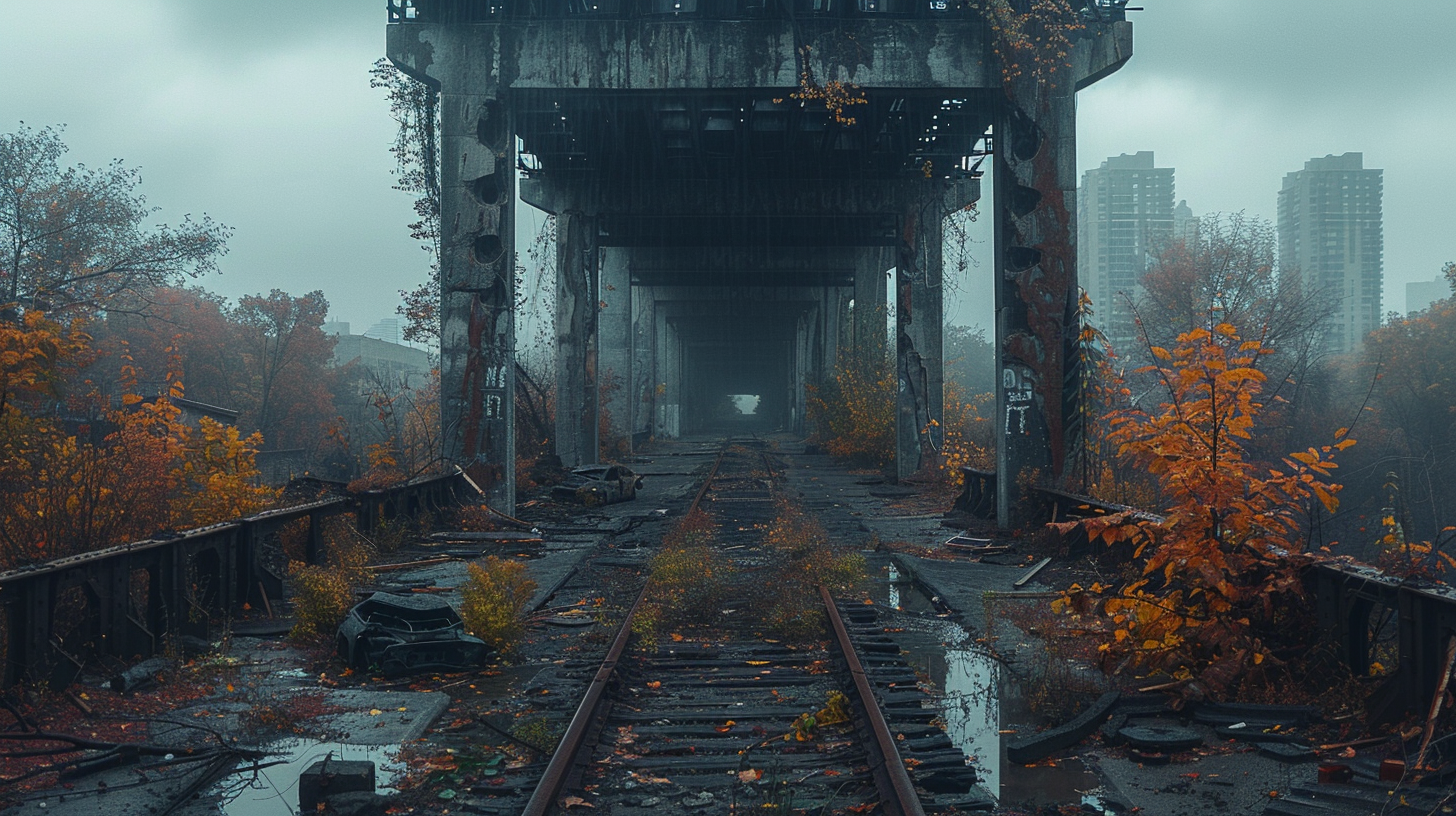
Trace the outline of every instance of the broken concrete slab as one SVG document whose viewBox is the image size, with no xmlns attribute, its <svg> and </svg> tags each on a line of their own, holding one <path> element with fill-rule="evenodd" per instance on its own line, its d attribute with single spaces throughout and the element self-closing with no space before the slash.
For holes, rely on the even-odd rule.
<svg viewBox="0 0 1456 816">
<path fill-rule="evenodd" d="M 320 718 L 320 728 L 340 735 L 340 742 L 355 745 L 383 745 L 400 743 L 420 738 L 430 726 L 450 705 L 450 696 L 442 692 L 393 692 L 358 690 L 335 690 L 326 695 L 324 704 L 344 710 Z"/>
<path fill-rule="evenodd" d="M 1076 745 L 1098 728 L 1107 718 L 1114 705 L 1121 695 L 1114 690 L 1102 695 L 1078 716 L 1064 725 L 1027 737 L 1016 740 L 1006 746 L 1006 756 L 1009 761 L 1023 764 L 1033 762 L 1060 750 Z"/>
</svg>

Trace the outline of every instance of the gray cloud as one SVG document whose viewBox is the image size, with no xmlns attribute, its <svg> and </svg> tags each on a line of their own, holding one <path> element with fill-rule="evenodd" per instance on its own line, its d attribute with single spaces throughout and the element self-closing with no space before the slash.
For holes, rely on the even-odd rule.
<svg viewBox="0 0 1456 816">
<path fill-rule="evenodd" d="M 368 88 L 367 68 L 383 52 L 383 3 L 351 0 L 127 0 L 59 0 L 9 5 L 0 39 L 0 131 L 22 119 L 37 125 L 67 121 L 72 158 L 96 165 L 118 156 L 143 169 L 144 188 L 167 221 L 204 210 L 238 229 L 221 277 L 206 284 L 230 296 L 278 287 L 295 292 L 324 288 L 339 318 L 364 325 L 393 313 L 397 291 L 424 279 L 426 258 L 408 238 L 409 197 L 391 189 L 391 125 L 382 97 Z M 1198 212 L 1244 210 L 1271 217 L 1281 177 L 1313 156 L 1363 150 L 1368 166 L 1385 168 L 1387 308 L 1401 307 L 1405 281 L 1432 278 L 1456 253 L 1450 190 L 1456 189 L 1456 169 L 1443 148 L 1456 132 L 1456 76 L 1444 38 L 1456 29 L 1456 5 L 1446 0 L 1411 0 L 1382 4 L 1332 0 L 1143 0 L 1149 10 L 1134 15 L 1137 54 L 1124 70 L 1081 94 L 1079 105 L 1080 160 L 1084 169 L 1118 153 L 1152 149 L 1162 164 L 1177 167 L 1178 191 Z M 990 254 L 982 242 L 972 252 Z"/>
</svg>

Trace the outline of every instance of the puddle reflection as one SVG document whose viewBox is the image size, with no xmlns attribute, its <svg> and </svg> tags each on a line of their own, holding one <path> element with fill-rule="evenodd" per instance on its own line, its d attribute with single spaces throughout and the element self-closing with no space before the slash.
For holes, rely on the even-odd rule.
<svg viewBox="0 0 1456 816">
<path fill-rule="evenodd" d="M 965 755 L 980 777 L 980 786 L 1004 804 L 1081 805 L 1087 813 L 1103 813 L 1105 805 L 1093 792 L 1099 785 L 1099 779 L 1077 759 L 1060 760 L 1056 764 L 1028 767 L 1004 761 L 1002 739 L 1016 739 L 1001 733 L 1008 723 L 1032 720 L 1015 677 L 1008 672 L 986 650 L 974 643 L 959 624 L 935 617 L 936 608 L 893 563 L 884 571 L 887 579 L 875 592 L 875 600 L 904 614 L 886 617 L 886 625 L 901 630 L 896 636 L 910 664 L 943 694 L 942 711 L 947 736 Z"/>
<path fill-rule="evenodd" d="M 332 760 L 371 761 L 376 764 L 376 793 L 388 794 L 395 792 L 389 787 L 403 771 L 403 765 L 394 759 L 400 749 L 400 745 L 365 746 L 295 739 L 274 743 L 268 749 L 276 755 L 261 762 L 265 763 L 282 759 L 283 763 L 258 770 L 240 773 L 222 781 L 210 793 L 221 798 L 220 809 L 227 816 L 295 816 L 299 813 L 298 792 L 298 776 L 313 763 L 332 754 Z"/>
</svg>

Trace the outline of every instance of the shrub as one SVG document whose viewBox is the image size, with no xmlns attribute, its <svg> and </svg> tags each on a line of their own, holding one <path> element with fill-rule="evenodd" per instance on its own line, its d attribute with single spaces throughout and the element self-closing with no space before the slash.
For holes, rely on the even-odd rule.
<svg viewBox="0 0 1456 816">
<path fill-rule="evenodd" d="M 290 576 L 293 582 L 293 603 L 296 620 L 289 637 L 299 641 L 315 641 L 331 637 L 354 603 L 355 587 L 346 571 L 338 568 L 290 562 Z"/>
<path fill-rule="evenodd" d="M 864 359 L 841 362 L 830 379 L 807 389 L 807 411 L 816 435 L 830 455 L 866 466 L 882 466 L 893 460 L 895 449 L 895 396 L 897 384 L 895 374 L 887 356 L 873 353 Z"/>
<path fill-rule="evenodd" d="M 720 553 L 706 545 L 693 543 L 683 546 L 667 547 L 653 557 L 651 564 L 649 600 L 657 620 L 690 625 L 704 625 L 713 623 L 720 613 L 733 576 L 733 567 Z"/>
<path fill-rule="evenodd" d="M 523 563 L 488 556 L 483 563 L 472 563 L 467 566 L 468 579 L 461 589 L 462 596 L 461 615 L 469 632 L 501 652 L 509 652 L 515 649 L 524 637 L 527 607 L 538 585 L 527 576 L 526 568 Z"/>
<path fill-rule="evenodd" d="M 354 604 L 357 589 L 368 584 L 371 579 L 367 565 L 373 553 L 370 546 L 344 517 L 332 517 L 325 522 L 323 530 L 326 565 L 313 565 L 295 560 L 289 562 L 289 574 L 293 584 L 293 602 L 296 622 L 289 636 L 298 641 L 315 641 L 331 637 Z"/>
<path fill-rule="evenodd" d="M 994 413 L 994 393 L 969 394 L 958 383 L 946 382 L 945 387 L 944 435 L 939 466 L 941 478 L 953 484 L 958 483 L 960 467 L 967 466 L 989 470 L 995 469 L 994 450 L 994 428 L 989 416 Z"/>
<path fill-rule="evenodd" d="M 865 561 L 862 553 L 834 545 L 818 520 L 787 500 L 779 499 L 775 517 L 764 536 L 767 579 L 757 585 L 762 596 L 757 607 L 764 610 L 764 624 L 771 631 L 789 639 L 815 637 L 822 631 L 823 623 L 817 587 L 824 586 L 831 594 L 842 595 L 856 590 L 867 577 Z"/>
</svg>

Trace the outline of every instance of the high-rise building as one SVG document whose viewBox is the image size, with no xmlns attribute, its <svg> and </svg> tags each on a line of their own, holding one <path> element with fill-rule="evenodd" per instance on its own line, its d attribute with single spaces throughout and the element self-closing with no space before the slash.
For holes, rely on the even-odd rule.
<svg viewBox="0 0 1456 816">
<path fill-rule="evenodd" d="M 1433 280 L 1406 283 L 1406 313 L 1408 314 L 1427 309 L 1437 301 L 1452 297 L 1452 290 L 1450 282 L 1443 276 L 1439 276 Z"/>
<path fill-rule="evenodd" d="M 1299 274 L 1306 291 L 1320 292 L 1333 310 L 1325 328 L 1325 350 L 1340 355 L 1358 350 L 1367 334 L 1379 325 L 1382 314 L 1383 262 L 1382 204 L 1383 170 L 1363 168 L 1363 153 L 1354 152 L 1307 160 L 1303 170 L 1287 173 L 1278 196 L 1278 231 L 1281 274 Z"/>
<path fill-rule="evenodd" d="M 1098 327 L 1106 334 L 1114 349 L 1124 349 L 1138 340 L 1129 300 L 1135 301 L 1151 255 L 1174 234 L 1174 169 L 1154 167 L 1154 152 L 1142 151 L 1135 154 L 1108 158 L 1099 168 L 1086 171 L 1078 197 L 1079 216 L 1078 237 L 1079 268 L 1082 281 L 1092 299 Z"/>
</svg>

